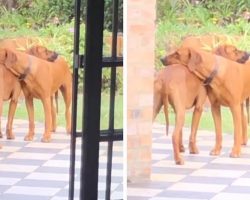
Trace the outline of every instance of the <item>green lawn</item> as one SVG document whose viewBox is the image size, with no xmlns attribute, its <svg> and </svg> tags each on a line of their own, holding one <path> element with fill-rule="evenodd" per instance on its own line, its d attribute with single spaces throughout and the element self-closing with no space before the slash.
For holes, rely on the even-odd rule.
<svg viewBox="0 0 250 200">
<path fill-rule="evenodd" d="M 214 124 L 212 116 L 211 109 L 209 108 L 205 108 L 200 121 L 199 128 L 201 130 L 207 130 L 214 131 Z M 232 117 L 231 113 L 229 109 L 225 107 L 222 107 L 221 111 L 222 115 L 222 129 L 224 133 L 233 133 L 233 124 Z M 191 109 L 190 111 L 187 111 L 185 117 L 185 127 L 191 127 L 192 113 L 193 113 Z M 161 111 L 158 116 L 157 115 L 156 122 L 157 122 L 165 124 L 165 120 L 163 112 Z M 173 110 L 170 110 L 169 115 L 170 124 L 173 125 L 174 125 L 175 114 L 174 114 Z"/>
<path fill-rule="evenodd" d="M 101 129 L 105 129 L 108 128 L 109 112 L 109 98 L 108 94 L 104 93 L 102 94 L 101 119 Z M 123 127 L 123 96 L 121 95 L 117 95 L 116 97 L 115 112 L 115 128 L 119 128 L 118 129 Z M 40 100 L 35 99 L 34 103 L 35 113 L 35 121 L 42 122 L 44 122 L 44 113 L 42 104 Z M 19 103 L 16 111 L 15 118 L 16 119 L 24 119 L 28 120 L 28 117 L 24 100 L 19 100 Z M 65 126 L 64 110 L 64 104 L 63 100 L 61 96 L 59 96 L 59 107 L 57 117 L 57 125 L 60 126 Z M 82 118 L 82 94 L 78 94 L 78 111 L 77 124 L 78 128 L 81 128 Z M 8 108 L 8 102 L 4 102 L 4 109 L 3 116 L 7 116 Z"/>
</svg>

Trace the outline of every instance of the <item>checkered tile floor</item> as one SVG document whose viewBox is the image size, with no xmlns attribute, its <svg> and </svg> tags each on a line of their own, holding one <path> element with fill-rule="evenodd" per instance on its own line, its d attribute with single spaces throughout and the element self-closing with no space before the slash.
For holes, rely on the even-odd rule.
<svg viewBox="0 0 250 200">
<path fill-rule="evenodd" d="M 171 136 L 165 136 L 165 126 L 155 124 L 153 129 L 152 172 L 151 181 L 140 183 L 128 183 L 128 200 L 204 200 L 236 200 L 234 199 L 250 200 L 250 145 L 242 148 L 242 158 L 229 158 L 229 153 L 233 143 L 233 136 L 229 134 L 223 134 L 223 145 L 222 154 L 219 156 L 210 156 L 209 152 L 213 146 L 215 134 L 207 131 L 199 131 L 197 143 L 200 151 L 199 155 L 190 155 L 186 147 L 186 152 L 184 153 L 185 165 L 181 166 L 176 166 L 173 160 L 172 149 Z M 188 129 L 184 129 L 184 145 L 187 147 L 188 142 L 189 130 Z"/>
<path fill-rule="evenodd" d="M 41 134 L 44 129 L 42 124 L 36 123 L 36 139 L 32 142 L 25 142 L 23 139 L 25 134 L 28 129 L 28 125 L 27 121 L 19 120 L 14 120 L 14 132 L 16 135 L 16 139 L 11 141 L 4 139 L 0 139 L 0 143 L 4 146 L 0 151 L 0 200 L 67 200 L 68 193 L 69 167 L 70 144 L 69 146 L 70 137 L 65 133 L 64 128 L 58 128 L 56 133 L 53 135 L 51 143 L 44 143 L 40 142 Z M 112 199 L 122 199 L 123 195 L 123 159 L 122 142 L 115 142 L 114 145 L 113 166 L 112 179 Z M 100 153 L 99 184 L 99 190 L 98 199 L 105 199 L 106 156 L 107 144 L 105 143 L 101 143 L 100 148 Z M 80 147 L 81 147 L 80 138 L 77 141 L 76 185 L 75 196 L 78 200 L 79 192 Z M 5 127 L 6 120 L 2 120 L 2 127 Z"/>
</svg>

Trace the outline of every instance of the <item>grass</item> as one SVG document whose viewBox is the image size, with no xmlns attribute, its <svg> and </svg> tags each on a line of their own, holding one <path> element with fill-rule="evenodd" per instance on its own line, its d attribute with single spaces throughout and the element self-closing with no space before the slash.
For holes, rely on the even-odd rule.
<svg viewBox="0 0 250 200">
<path fill-rule="evenodd" d="M 222 129 L 223 133 L 233 133 L 233 122 L 231 113 L 228 107 L 222 107 L 221 111 L 222 121 Z M 215 131 L 214 126 L 211 110 L 210 108 L 205 108 L 202 114 L 202 116 L 199 125 L 199 130 L 204 130 Z M 185 127 L 191 128 L 192 112 L 193 114 L 192 110 L 190 110 L 186 112 L 185 119 Z M 156 119 L 156 122 L 160 123 L 165 124 L 165 120 L 163 112 L 161 111 L 158 115 Z M 175 115 L 172 109 L 169 112 L 169 117 L 170 125 L 174 125 L 175 123 Z"/>
<path fill-rule="evenodd" d="M 163 0 L 158 2 L 158 13 L 156 34 L 155 63 L 155 67 L 158 69 L 163 68 L 160 58 L 178 48 L 183 38 L 191 35 L 195 36 L 213 34 L 220 34 L 228 36 L 228 42 L 243 50 L 249 51 L 250 41 L 250 25 L 247 20 L 244 19 L 240 13 L 246 9 L 248 4 L 242 4 L 241 11 L 239 6 L 236 2 L 229 4 L 224 1 L 219 1 L 210 5 L 214 9 L 208 9 L 201 5 L 193 6 L 186 1 L 172 1 Z M 233 131 L 233 122 L 231 113 L 228 108 L 224 107 L 222 109 L 222 126 L 223 132 L 232 133 Z M 214 131 L 214 124 L 210 108 L 203 112 L 199 126 L 199 129 Z M 192 111 L 187 111 L 185 118 L 185 127 L 191 127 Z M 239 15 L 234 20 L 229 23 L 226 20 L 225 16 L 231 16 L 235 15 L 234 8 L 238 8 L 236 10 Z M 161 112 L 155 121 L 165 124 L 163 112 Z M 170 125 L 174 125 L 174 115 L 173 111 L 169 111 Z M 233 40 L 234 36 L 240 36 L 242 40 L 238 41 Z M 230 8 L 231 10 L 223 9 L 225 8 Z M 184 4 L 187 2 L 187 5 Z"/>
<path fill-rule="evenodd" d="M 101 129 L 106 129 L 108 128 L 109 116 L 109 95 L 105 93 L 103 93 L 101 98 L 101 121 L 100 123 Z M 115 107 L 115 116 L 114 127 L 118 129 L 123 127 L 123 97 L 122 95 L 118 95 L 116 96 Z M 35 121 L 42 122 L 44 122 L 44 113 L 42 104 L 40 100 L 35 99 L 34 102 L 35 117 Z M 24 100 L 20 100 L 15 114 L 15 119 L 20 119 L 24 119 L 28 120 L 27 110 L 26 109 L 25 102 Z M 65 127 L 64 109 L 64 105 L 63 98 L 60 96 L 58 104 L 59 104 L 59 107 L 57 117 L 57 125 Z M 82 109 L 83 95 L 79 94 L 78 97 L 78 109 L 77 126 L 79 130 L 81 128 L 82 120 Z M 5 101 L 4 106 L 3 116 L 7 117 L 8 107 L 8 103 L 6 102 Z"/>
<path fill-rule="evenodd" d="M 192 35 L 196 36 L 210 34 L 219 34 L 228 35 L 229 42 L 241 49 L 245 50 L 249 50 L 250 42 L 250 25 L 247 20 L 245 20 L 241 17 L 231 23 L 222 24 L 221 17 L 212 15 L 210 10 L 207 10 L 200 6 L 194 7 L 188 6 L 180 12 L 180 10 L 166 10 L 167 16 L 164 18 L 158 19 L 157 23 L 156 38 L 156 49 L 155 51 L 156 55 L 155 62 L 157 68 L 162 68 L 162 66 L 159 59 L 167 53 L 172 51 L 178 47 L 184 37 Z M 234 41 L 232 38 L 237 35 L 242 37 L 240 41 Z M 168 12 L 173 11 L 175 12 Z"/>
</svg>

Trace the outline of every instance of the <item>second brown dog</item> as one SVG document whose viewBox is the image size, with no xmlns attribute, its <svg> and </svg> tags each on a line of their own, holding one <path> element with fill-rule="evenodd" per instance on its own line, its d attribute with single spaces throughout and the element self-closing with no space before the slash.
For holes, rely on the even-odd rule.
<svg viewBox="0 0 250 200">
<path fill-rule="evenodd" d="M 198 78 L 188 70 L 184 68 L 179 64 L 168 66 L 160 71 L 155 79 L 154 88 L 154 101 L 153 118 L 155 118 L 159 111 L 162 105 L 164 105 L 164 109 L 167 128 L 168 126 L 168 116 L 167 109 L 168 101 L 174 109 L 176 116 L 176 123 L 173 135 L 173 141 L 174 155 L 176 164 L 183 164 L 183 160 L 179 153 L 185 150 L 182 144 L 182 128 L 184 124 L 185 110 L 194 106 L 194 111 L 192 121 L 191 131 L 189 145 L 189 149 L 190 153 L 198 153 L 198 149 L 196 145 L 196 134 L 204 103 L 207 96 L 205 87 L 203 85 L 200 79 Z M 240 62 L 245 62 L 249 55 L 245 52 L 238 50 L 233 46 L 229 45 L 225 45 L 218 47 L 214 52 L 232 60 Z M 163 63 L 166 61 L 163 59 Z"/>
<path fill-rule="evenodd" d="M 165 64 L 181 63 L 197 76 L 199 78 L 206 83 L 208 90 L 208 94 L 211 104 L 212 111 L 213 117 L 215 123 L 216 135 L 216 142 L 215 146 L 211 152 L 214 155 L 218 155 L 221 150 L 222 136 L 221 123 L 220 105 L 228 106 L 232 112 L 234 125 L 234 143 L 230 157 L 239 157 L 241 152 L 242 136 L 242 115 L 243 107 L 242 103 L 245 98 L 250 94 L 249 79 L 250 75 L 250 70 L 249 66 L 245 66 L 241 64 L 231 61 L 220 56 L 215 55 L 201 50 L 195 50 L 191 48 L 181 48 L 174 53 L 170 55 L 165 58 Z M 250 56 L 246 53 L 243 58 L 247 58 Z M 241 58 L 240 61 L 244 61 Z"/>
<path fill-rule="evenodd" d="M 45 129 L 44 134 L 42 140 L 44 142 L 49 142 L 51 138 L 51 97 L 61 86 L 65 86 L 70 100 L 71 102 L 71 85 L 67 85 L 64 80 L 71 79 L 71 74 L 68 66 L 64 59 L 58 59 L 56 63 L 48 62 L 22 52 L 14 51 L 7 49 L 1 49 L 0 54 L 2 58 L 4 64 L 15 76 L 19 77 L 21 84 L 25 97 L 29 118 L 29 133 L 25 136 L 25 140 L 33 140 L 34 134 L 34 117 L 33 98 L 38 98 L 42 100 L 44 108 L 45 116 Z M 67 130 L 70 130 L 71 125 L 70 116 L 67 120 Z M 66 112 L 70 115 L 70 108 Z M 71 81 L 67 83 L 71 84 Z M 60 78 L 55 78 L 58 76 Z M 69 74 L 69 76 L 66 75 Z"/>
</svg>

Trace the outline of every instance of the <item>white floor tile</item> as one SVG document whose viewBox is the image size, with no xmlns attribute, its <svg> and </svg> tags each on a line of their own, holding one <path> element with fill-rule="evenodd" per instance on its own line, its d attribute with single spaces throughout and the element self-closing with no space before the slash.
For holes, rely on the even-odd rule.
<svg viewBox="0 0 250 200">
<path fill-rule="evenodd" d="M 174 161 L 175 160 L 163 160 L 158 162 L 154 164 L 153 163 L 153 167 L 160 167 L 177 168 L 183 168 L 194 169 L 198 169 L 202 167 L 207 164 L 204 162 L 193 162 L 185 160 L 185 164 L 183 165 L 176 165 Z"/>
<path fill-rule="evenodd" d="M 69 180 L 69 176 L 68 174 L 56 173 L 57 174 L 53 173 L 39 173 L 36 172 L 32 173 L 25 177 L 25 179 L 40 180 L 46 180 L 50 181 L 48 180 L 55 181 L 64 181 L 68 182 Z"/>
<path fill-rule="evenodd" d="M 9 185 L 10 186 L 15 184 L 19 181 L 22 180 L 17 178 L 13 178 L 7 177 L 8 178 L 5 177 L 0 177 L 0 185 Z"/>
<path fill-rule="evenodd" d="M 238 200 L 236 199 L 241 200 L 246 200 L 250 199 L 250 194 L 233 193 L 232 193 L 220 193 L 218 194 L 212 198 L 210 199 L 213 200 Z"/>
<path fill-rule="evenodd" d="M 232 185 L 239 186 L 243 186 L 250 187 L 250 178 L 238 178 L 240 179 L 236 179 L 232 184 Z"/>
<path fill-rule="evenodd" d="M 160 182 L 158 181 L 162 182 L 160 181 L 165 182 L 177 182 L 184 178 L 187 175 L 173 174 L 160 174 L 155 173 L 151 174 L 151 181 L 154 182 Z"/>
<path fill-rule="evenodd" d="M 18 159 L 33 160 L 47 160 L 51 159 L 54 156 L 56 155 L 54 154 L 39 153 L 35 153 L 19 152 L 14 152 L 16 153 L 12 153 L 9 157 L 8 155 L 8 158 Z"/>
<path fill-rule="evenodd" d="M 199 169 L 189 175 L 193 176 L 197 176 L 212 177 L 233 178 L 237 178 L 243 175 L 246 171 L 240 170 L 226 170 L 222 169 L 224 170 L 210 169 Z"/>
<path fill-rule="evenodd" d="M 68 147 L 70 145 L 68 144 L 56 143 L 50 142 L 52 143 L 35 142 L 31 142 L 33 143 L 29 143 L 29 144 L 25 146 L 27 147 L 38 148 L 53 149 L 63 149 Z"/>
<path fill-rule="evenodd" d="M 209 184 L 191 183 L 183 183 L 179 182 L 181 183 L 176 183 L 168 188 L 168 190 L 182 191 L 199 192 L 206 192 L 217 193 L 221 191 L 227 187 L 227 185 Z"/>
<path fill-rule="evenodd" d="M 250 165 L 250 157 L 249 159 L 247 158 L 238 158 L 222 157 L 217 157 L 216 159 L 211 162 L 213 163 L 228 164 L 233 165 L 231 164 L 236 165 Z"/>
<path fill-rule="evenodd" d="M 158 189 L 139 188 L 128 188 L 127 191 L 129 196 L 136 196 L 151 197 L 155 196 L 162 191 Z"/>
<path fill-rule="evenodd" d="M 46 196 L 52 196 L 59 192 L 60 188 L 56 188 L 42 187 L 31 187 L 17 186 L 13 186 L 4 193 L 20 194 L 25 195 L 29 195 Z"/>
<path fill-rule="evenodd" d="M 21 165 L 9 164 L 0 164 L 0 171 L 11 172 L 23 172 L 30 173 L 32 172 L 40 166 L 25 165 Z"/>
</svg>

